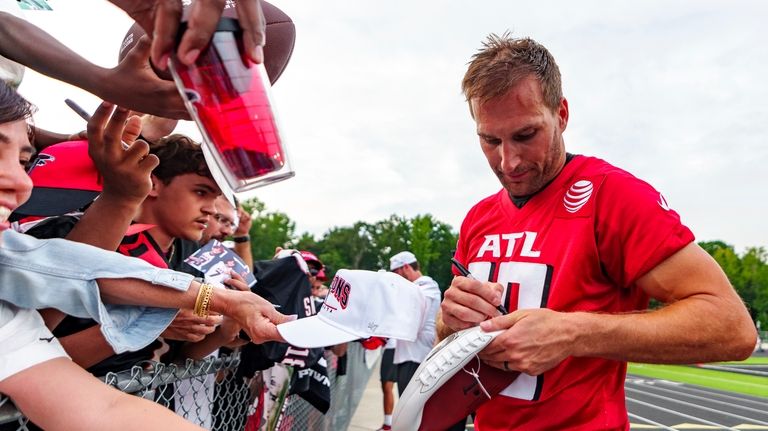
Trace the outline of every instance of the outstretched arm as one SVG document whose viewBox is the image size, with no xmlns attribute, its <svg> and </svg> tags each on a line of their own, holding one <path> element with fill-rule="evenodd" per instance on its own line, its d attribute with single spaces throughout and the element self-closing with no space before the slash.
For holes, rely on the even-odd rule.
<svg viewBox="0 0 768 431">
<path fill-rule="evenodd" d="M 214 289 L 210 311 L 233 318 L 248 334 L 254 343 L 260 343 L 274 340 L 279 341 L 283 340 L 277 331 L 276 325 L 288 321 L 289 317 L 277 312 L 272 304 L 259 296 L 249 291 L 240 291 L 224 289 Z M 103 300 L 113 304 L 138 305 L 145 305 L 157 307 L 193 309 L 201 284 L 194 281 L 186 291 L 159 288 L 149 283 L 131 279 L 99 279 L 98 282 Z"/>
<path fill-rule="evenodd" d="M 103 99 L 137 111 L 172 118 L 188 118 L 188 114 L 173 82 L 160 79 L 152 72 L 148 62 L 150 44 L 148 40 L 140 41 L 122 63 L 113 69 L 96 66 L 71 50 L 40 28 L 24 20 L 0 11 L 0 54 L 50 77 L 74 85 L 92 93 Z"/>
<path fill-rule="evenodd" d="M 64 240 L 39 240 L 11 231 L 3 231 L 0 252 L 0 299 L 22 308 L 35 308 L 56 307 L 69 314 L 81 317 L 90 317 L 109 329 L 105 336 L 123 340 L 120 350 L 136 350 L 135 345 L 157 336 L 170 322 L 178 308 L 193 309 L 201 286 L 190 275 L 155 267 L 142 260 L 125 256 L 86 245 Z M 209 311 L 234 318 L 255 342 L 281 339 L 275 326 L 289 318 L 277 312 L 272 304 L 252 292 L 217 289 L 213 294 Z M 138 333 L 121 334 L 111 316 L 125 311 L 125 307 L 109 307 L 99 302 L 99 294 L 106 303 L 161 307 L 150 310 L 142 309 L 141 316 L 153 317 L 147 323 L 151 329 Z"/>
</svg>

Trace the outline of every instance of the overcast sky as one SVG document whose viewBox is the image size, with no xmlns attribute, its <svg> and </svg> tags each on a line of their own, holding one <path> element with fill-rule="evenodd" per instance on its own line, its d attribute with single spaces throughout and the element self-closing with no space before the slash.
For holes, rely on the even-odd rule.
<svg viewBox="0 0 768 431">
<path fill-rule="evenodd" d="M 296 222 L 298 232 L 308 231 L 319 236 L 331 227 L 362 221 L 374 222 L 395 213 L 409 217 L 427 212 L 457 229 L 467 209 L 500 187 L 481 153 L 460 87 L 466 63 L 488 33 L 510 31 L 519 36 L 529 36 L 548 46 L 561 68 L 565 98 L 569 100 L 570 118 L 564 141 L 569 152 L 598 156 L 646 180 L 660 190 L 701 240 L 721 239 L 737 247 L 768 246 L 768 148 L 765 129 L 768 124 L 768 25 L 768 2 L 762 1 L 462 1 L 274 0 L 297 24 L 297 41 L 292 60 L 273 90 L 296 177 L 255 192 L 273 210 L 285 212 Z M 116 62 L 118 46 L 131 21 L 104 0 L 51 0 L 54 12 L 27 12 L 27 17 L 96 64 L 112 67 Z M 71 97 L 92 111 L 99 100 L 77 89 L 28 73 L 20 91 L 40 107 L 36 120 L 41 127 L 68 132 L 83 129 L 83 122 L 63 104 L 63 98 Z M 181 129 L 196 136 L 189 124 Z"/>
</svg>

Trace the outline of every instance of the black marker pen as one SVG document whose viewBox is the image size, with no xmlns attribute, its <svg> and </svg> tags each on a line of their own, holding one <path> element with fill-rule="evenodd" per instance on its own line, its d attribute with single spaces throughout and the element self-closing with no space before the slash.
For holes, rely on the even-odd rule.
<svg viewBox="0 0 768 431">
<path fill-rule="evenodd" d="M 474 279 L 474 278 L 467 268 L 464 267 L 459 261 L 454 258 L 451 258 L 451 262 L 461 275 L 468 278 Z M 504 306 L 500 304 L 495 308 L 504 315 L 508 314 L 508 313 Z"/>
</svg>

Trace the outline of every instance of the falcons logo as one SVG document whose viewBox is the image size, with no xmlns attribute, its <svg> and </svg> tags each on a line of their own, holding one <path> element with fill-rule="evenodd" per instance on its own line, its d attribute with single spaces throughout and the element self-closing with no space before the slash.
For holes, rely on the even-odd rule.
<svg viewBox="0 0 768 431">
<path fill-rule="evenodd" d="M 34 162 L 29 168 L 27 172 L 29 175 L 36 167 L 45 165 L 49 162 L 51 162 L 55 161 L 55 157 L 51 155 L 47 154 L 38 154 L 38 155 Z"/>
</svg>

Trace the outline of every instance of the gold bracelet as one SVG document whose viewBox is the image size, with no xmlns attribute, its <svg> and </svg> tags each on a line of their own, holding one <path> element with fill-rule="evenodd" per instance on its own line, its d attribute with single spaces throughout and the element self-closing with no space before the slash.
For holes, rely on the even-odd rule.
<svg viewBox="0 0 768 431">
<path fill-rule="evenodd" d="M 210 306 L 213 293 L 213 286 L 209 284 L 205 284 L 207 288 L 199 309 L 198 316 L 203 317 L 208 317 L 209 313 Z"/>
<path fill-rule="evenodd" d="M 199 310 L 202 298 L 204 296 L 205 292 L 205 283 L 200 283 L 199 288 L 196 299 L 196 301 L 193 308 L 195 315 L 197 315 Z"/>
<path fill-rule="evenodd" d="M 193 311 L 196 316 L 203 317 L 207 317 L 209 313 L 210 306 L 212 302 L 213 288 L 211 284 L 206 283 L 202 283 L 200 286 Z"/>
<path fill-rule="evenodd" d="M 203 302 L 201 306 L 201 315 L 205 317 L 209 316 L 209 311 L 212 300 L 213 293 L 214 289 L 213 285 L 207 284 L 208 289 L 207 289 L 205 297 L 203 298 Z"/>
</svg>

